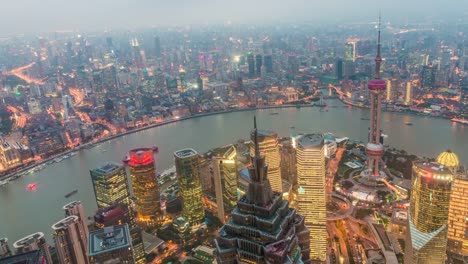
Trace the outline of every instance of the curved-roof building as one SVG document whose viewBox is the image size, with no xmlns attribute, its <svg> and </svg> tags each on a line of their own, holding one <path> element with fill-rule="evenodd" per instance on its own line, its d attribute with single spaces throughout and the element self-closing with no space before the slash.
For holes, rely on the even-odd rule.
<svg viewBox="0 0 468 264">
<path fill-rule="evenodd" d="M 436 162 L 446 167 L 451 168 L 458 168 L 459 166 L 459 161 L 458 157 L 455 153 L 450 150 L 446 150 L 448 151 L 443 152 L 437 156 Z"/>
</svg>

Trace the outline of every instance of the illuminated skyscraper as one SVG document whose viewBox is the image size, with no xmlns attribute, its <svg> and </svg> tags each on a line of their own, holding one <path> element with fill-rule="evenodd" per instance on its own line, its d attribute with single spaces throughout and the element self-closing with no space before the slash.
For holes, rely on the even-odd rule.
<svg viewBox="0 0 468 264">
<path fill-rule="evenodd" d="M 413 93 L 412 88 L 412 84 L 409 80 L 407 83 L 406 81 L 406 86 L 405 99 L 404 104 L 407 105 L 411 105 L 412 103 L 412 95 Z"/>
<path fill-rule="evenodd" d="M 230 145 L 223 148 L 213 156 L 212 161 L 213 175 L 216 198 L 216 202 L 218 206 L 217 211 L 218 217 L 224 224 L 226 220 L 225 215 L 227 212 L 229 215 L 233 208 L 236 206 L 237 198 L 238 175 L 236 163 L 237 157 L 237 151 L 233 145 Z"/>
<path fill-rule="evenodd" d="M 65 218 L 54 224 L 52 228 L 54 231 L 53 238 L 54 236 L 55 246 L 60 264 L 77 263 L 88 263 L 87 252 L 87 241 L 80 241 L 84 237 L 80 235 L 81 228 L 81 224 L 78 217 L 74 215 Z"/>
<path fill-rule="evenodd" d="M 156 176 L 156 167 L 154 162 L 153 149 L 149 148 L 142 148 L 138 149 L 130 150 L 129 157 L 126 161 L 129 167 L 130 177 L 131 175 L 133 195 L 135 199 L 136 213 L 136 219 L 137 223 L 146 226 L 156 226 L 161 215 L 160 206 L 160 199 L 159 188 Z"/>
<path fill-rule="evenodd" d="M 326 261 L 326 255 L 327 232 L 326 227 L 326 205 L 325 182 L 325 172 L 324 139 L 322 135 L 318 134 L 307 134 L 296 139 L 297 179 L 298 183 L 297 190 L 297 201 L 296 206 L 298 213 L 305 218 L 305 224 L 310 232 L 310 260 Z"/>
<path fill-rule="evenodd" d="M 386 96 L 386 101 L 389 102 L 395 102 L 398 98 L 398 84 L 397 79 L 389 79 L 388 81 L 387 79 Z"/>
<path fill-rule="evenodd" d="M 182 216 L 189 221 L 192 226 L 202 224 L 204 221 L 205 215 L 204 206 L 202 202 L 202 190 L 199 167 L 199 157 L 197 152 L 192 149 L 184 149 L 174 152 L 176 172 L 180 190 L 180 195 L 182 199 Z"/>
<path fill-rule="evenodd" d="M 39 232 L 32 234 L 16 241 L 13 245 L 15 249 L 17 254 L 19 254 L 39 250 L 41 255 L 41 263 L 52 264 L 52 260 L 49 247 L 42 232 Z"/>
<path fill-rule="evenodd" d="M 350 61 L 354 62 L 356 58 L 356 42 L 352 41 L 351 41 L 347 43 L 346 42 L 345 49 L 345 54 L 344 58 L 346 61 Z"/>
<path fill-rule="evenodd" d="M 260 154 L 256 123 L 254 121 L 254 154 L 251 158 L 251 165 L 249 169 L 249 178 L 248 189 L 245 195 L 240 198 L 229 219 L 219 231 L 215 241 L 217 262 L 221 264 L 252 263 L 284 263 L 288 264 L 303 263 L 309 263 L 309 234 L 307 229 L 304 225 L 304 218 L 296 213 L 295 208 L 290 208 L 287 201 L 282 199 L 282 194 L 272 191 L 268 178 L 268 172 L 264 157 Z"/>
<path fill-rule="evenodd" d="M 464 176 L 460 174 L 454 179 L 450 201 L 448 220 L 448 235 L 447 250 L 449 262 L 447 263 L 467 263 L 468 255 L 468 182 L 468 178 L 465 172 Z"/>
<path fill-rule="evenodd" d="M 415 162 L 413 165 L 413 171 L 410 204 L 408 216 L 408 228 L 405 255 L 405 263 L 419 264 L 434 263 L 445 263 L 447 240 L 447 228 L 449 211 L 449 207 L 453 178 L 453 174 L 449 169 L 438 163 L 434 162 L 427 163 L 423 162 Z"/>
<path fill-rule="evenodd" d="M 100 167 L 90 171 L 91 178 L 93 183 L 94 192 L 96 197 L 96 201 L 99 209 L 105 208 L 115 203 L 121 203 L 125 204 L 130 205 L 130 195 L 128 182 L 124 166 L 114 163 L 108 163 Z"/>
<path fill-rule="evenodd" d="M 369 179 L 378 178 L 384 173 L 380 170 L 383 163 L 382 157 L 384 153 L 384 147 L 381 141 L 381 110 L 382 96 L 386 89 L 386 82 L 380 78 L 380 74 L 382 58 L 381 57 L 380 28 L 380 16 L 379 19 L 378 44 L 377 47 L 377 55 L 375 59 L 376 66 L 375 67 L 375 74 L 374 79 L 368 82 L 368 87 L 370 95 L 370 99 L 371 105 L 369 141 L 366 147 L 367 161 L 367 168 L 363 173 L 363 175 L 369 177 Z"/>
<path fill-rule="evenodd" d="M 262 130 L 258 130 L 258 136 L 260 153 L 265 157 L 266 164 L 268 165 L 268 176 L 272 190 L 278 192 L 283 193 L 280 163 L 280 152 L 279 146 L 278 137 L 277 133 L 270 131 Z M 253 155 L 255 150 L 253 142 L 254 142 L 254 134 L 252 131 L 251 135 L 250 154 Z"/>
</svg>

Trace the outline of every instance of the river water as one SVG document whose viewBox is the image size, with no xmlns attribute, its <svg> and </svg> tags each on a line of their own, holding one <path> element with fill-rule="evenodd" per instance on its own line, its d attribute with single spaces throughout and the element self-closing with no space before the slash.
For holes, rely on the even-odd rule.
<svg viewBox="0 0 468 264">
<path fill-rule="evenodd" d="M 190 119 L 142 131 L 105 142 L 94 148 L 82 150 L 74 157 L 48 166 L 43 170 L 16 180 L 0 188 L 0 237 L 8 237 L 11 244 L 18 239 L 31 233 L 41 231 L 47 234 L 49 243 L 53 243 L 51 225 L 64 217 L 63 205 L 74 200 L 82 200 L 88 217 L 94 214 L 96 206 L 89 170 L 109 161 L 120 162 L 128 150 L 139 147 L 158 146 L 159 150 L 156 159 L 159 172 L 173 165 L 173 151 L 184 148 L 193 148 L 201 153 L 215 147 L 233 143 L 239 139 L 248 139 L 253 125 L 253 115 L 257 116 L 259 129 L 271 129 L 286 137 L 292 133 L 332 132 L 338 137 L 347 137 L 363 141 L 367 140 L 368 121 L 360 118 L 369 118 L 369 110 L 349 107 L 344 105 L 336 99 L 328 100 L 328 113 L 318 108 L 290 108 L 235 112 Z M 468 165 L 468 126 L 454 123 L 447 120 L 385 112 L 382 116 L 382 130 L 388 135 L 385 144 L 422 156 L 434 157 L 439 153 L 449 148 L 458 154 L 462 163 Z M 37 183 L 37 191 L 27 191 L 26 186 L 31 183 Z M 78 193 L 68 198 L 64 198 L 64 194 L 78 188 Z M 413 125 L 404 125 L 410 121 Z M 274 111 L 279 114 L 271 115 Z"/>
</svg>

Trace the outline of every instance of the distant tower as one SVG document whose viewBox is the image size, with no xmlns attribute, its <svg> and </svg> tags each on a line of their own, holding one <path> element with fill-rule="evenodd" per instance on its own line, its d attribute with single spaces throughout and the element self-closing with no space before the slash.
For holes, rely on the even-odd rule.
<svg viewBox="0 0 468 264">
<path fill-rule="evenodd" d="M 296 139 L 297 179 L 297 188 L 296 192 L 297 198 L 296 206 L 298 213 L 305 217 L 305 224 L 310 232 L 310 260 L 326 261 L 326 247 L 327 239 L 326 216 L 325 170 L 324 139 L 321 134 L 307 134 Z"/>
<path fill-rule="evenodd" d="M 380 28 L 380 16 L 379 19 L 379 25 L 378 38 L 377 55 L 375 59 L 376 66 L 375 67 L 375 75 L 373 80 L 369 81 L 368 86 L 370 97 L 371 105 L 369 141 L 366 147 L 367 159 L 367 170 L 363 173 L 370 178 L 383 176 L 381 170 L 381 163 L 383 163 L 382 157 L 384 153 L 384 147 L 381 141 L 381 109 L 382 97 L 386 89 L 386 82 L 381 79 L 380 72 L 381 64 L 382 60 L 381 55 Z"/>
<path fill-rule="evenodd" d="M 36 250 L 40 250 L 43 258 L 43 263 L 45 259 L 45 263 L 50 264 L 48 263 L 53 263 L 52 260 L 49 247 L 42 232 L 38 232 L 33 234 L 32 234 L 16 241 L 13 245 L 13 246 L 16 250 L 17 255 L 18 254 L 28 252 Z"/>
<path fill-rule="evenodd" d="M 180 193 L 182 200 L 182 216 L 189 221 L 192 226 L 200 225 L 204 222 L 205 216 L 204 206 L 202 200 L 202 190 L 199 166 L 199 157 L 197 152 L 192 149 L 183 149 L 175 152 L 174 154 L 177 178 L 179 183 Z"/>
<path fill-rule="evenodd" d="M 90 171 L 92 181 L 98 209 L 102 209 L 110 206 L 115 203 L 122 203 L 128 206 L 130 205 L 130 195 L 128 182 L 124 166 L 114 163 L 108 163 Z"/>
<path fill-rule="evenodd" d="M 156 176 L 156 167 L 154 162 L 153 149 L 149 148 L 142 148 L 138 149 L 130 150 L 129 158 L 125 161 L 128 163 L 132 184 L 133 194 L 135 199 L 136 211 L 136 219 L 138 223 L 144 226 L 156 226 L 161 215 L 160 206 L 160 199 L 159 188 Z"/>
<path fill-rule="evenodd" d="M 80 235 L 81 225 L 80 221 L 78 217 L 74 215 L 65 218 L 54 224 L 52 228 L 54 231 L 53 237 L 54 235 L 55 246 L 60 264 L 77 263 L 88 263 L 87 252 L 87 241 L 80 241 L 83 237 Z"/>
<path fill-rule="evenodd" d="M 256 62 L 255 63 L 256 71 L 256 75 L 260 75 L 261 73 L 261 68 L 263 64 L 262 55 L 258 54 L 257 54 L 255 58 Z"/>
<path fill-rule="evenodd" d="M 258 142 L 260 153 L 263 155 L 268 166 L 268 176 L 269 180 L 272 190 L 283 194 L 282 183 L 281 171 L 280 164 L 280 150 L 279 145 L 278 134 L 274 132 L 265 130 L 259 130 L 256 132 L 258 135 Z M 255 138 L 254 130 L 251 134 L 250 150 L 250 154 L 254 155 L 255 148 L 254 143 Z"/>
<path fill-rule="evenodd" d="M 156 36 L 154 39 L 154 47 L 155 55 L 158 59 L 161 55 L 161 47 L 160 40 L 159 36 Z"/>
<path fill-rule="evenodd" d="M 447 167 L 435 162 L 428 163 L 424 162 L 414 162 L 413 169 L 410 204 L 408 215 L 408 229 L 406 242 L 405 259 L 405 263 L 419 264 L 432 263 L 445 263 L 447 246 L 447 235 L 450 197 L 452 192 L 453 174 Z"/>
<path fill-rule="evenodd" d="M 344 73 L 343 68 L 344 64 L 342 59 L 340 58 L 338 59 L 337 60 L 335 65 L 335 69 L 336 77 L 338 80 L 342 80 L 343 79 L 343 75 Z"/>
<path fill-rule="evenodd" d="M 249 52 L 247 56 L 247 60 L 248 68 L 249 78 L 253 78 L 255 75 L 255 65 L 254 54 L 253 56 L 252 52 Z"/>
<path fill-rule="evenodd" d="M 226 213 L 230 214 L 230 213 L 236 205 L 237 199 L 238 176 L 236 163 L 237 157 L 237 153 L 236 148 L 232 145 L 230 145 L 225 147 L 212 158 L 213 175 L 216 198 L 218 218 L 225 224 L 226 219 L 225 218 Z"/>
<path fill-rule="evenodd" d="M 264 58 L 264 64 L 266 69 L 266 73 L 272 73 L 273 71 L 273 66 L 272 55 L 265 55 Z"/>
</svg>

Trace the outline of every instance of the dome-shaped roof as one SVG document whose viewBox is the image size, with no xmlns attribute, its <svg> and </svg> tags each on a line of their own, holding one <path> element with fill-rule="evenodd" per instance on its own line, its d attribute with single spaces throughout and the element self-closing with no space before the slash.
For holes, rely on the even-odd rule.
<svg viewBox="0 0 468 264">
<path fill-rule="evenodd" d="M 457 155 L 450 150 L 446 150 L 448 151 L 443 152 L 437 157 L 436 161 L 440 164 L 447 167 L 451 168 L 455 168 L 459 167 L 459 160 Z"/>
</svg>

